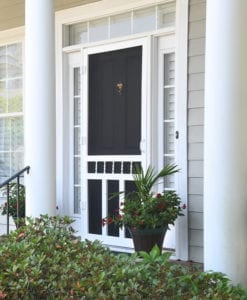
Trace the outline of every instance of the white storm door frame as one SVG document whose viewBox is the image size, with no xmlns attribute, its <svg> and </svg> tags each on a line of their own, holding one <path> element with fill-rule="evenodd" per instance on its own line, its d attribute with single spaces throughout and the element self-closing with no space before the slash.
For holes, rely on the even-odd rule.
<svg viewBox="0 0 247 300">
<path fill-rule="evenodd" d="M 82 118 L 83 122 L 82 129 L 82 149 L 81 147 L 82 159 L 81 168 L 82 192 L 81 199 L 83 200 L 82 205 L 82 237 L 91 240 L 97 239 L 101 241 L 112 248 L 116 247 L 129 248 L 133 249 L 133 244 L 132 239 L 124 237 L 124 233 L 122 229 L 120 232 L 120 237 L 115 237 L 107 236 L 106 228 L 102 228 L 102 235 L 93 234 L 89 234 L 88 226 L 87 181 L 88 179 L 86 171 L 89 158 L 87 151 L 88 131 L 88 84 L 89 80 L 88 75 L 89 68 L 88 59 L 89 55 L 134 47 L 138 46 L 142 46 L 142 77 L 141 122 L 141 141 L 140 145 L 141 151 L 141 155 L 123 157 L 116 155 L 113 160 L 117 161 L 118 160 L 122 161 L 127 158 L 134 161 L 134 160 L 139 158 L 144 168 L 146 168 L 150 163 L 150 143 L 147 142 L 150 141 L 150 81 L 150 62 L 151 40 L 150 38 L 141 38 L 97 46 L 82 48 L 81 52 L 83 64 L 82 67 L 82 88 L 81 86 L 82 94 Z M 109 160 L 109 156 L 97 156 L 100 160 L 105 161 Z M 106 207 L 102 207 L 102 213 L 103 217 L 107 215 Z M 124 180 L 132 180 L 132 176 L 130 173 L 127 177 L 125 174 Z M 120 183 L 120 191 L 124 190 L 124 185 Z M 110 176 L 107 176 L 101 180 L 105 181 Z M 102 194 L 107 193 L 103 188 Z"/>
</svg>

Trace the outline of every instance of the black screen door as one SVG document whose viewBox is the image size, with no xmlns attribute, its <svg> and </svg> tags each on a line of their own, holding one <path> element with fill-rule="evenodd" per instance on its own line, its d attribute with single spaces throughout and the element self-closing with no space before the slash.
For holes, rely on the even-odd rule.
<svg viewBox="0 0 247 300">
<path fill-rule="evenodd" d="M 88 155 L 140 155 L 141 125 L 141 88 L 142 66 L 142 46 L 97 54 L 93 54 L 89 56 L 89 116 L 88 139 Z"/>
</svg>

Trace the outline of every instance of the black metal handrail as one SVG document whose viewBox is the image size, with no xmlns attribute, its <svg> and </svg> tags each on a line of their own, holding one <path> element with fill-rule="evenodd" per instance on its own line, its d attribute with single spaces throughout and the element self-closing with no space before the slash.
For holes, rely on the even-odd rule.
<svg viewBox="0 0 247 300">
<path fill-rule="evenodd" d="M 16 206 L 17 216 L 17 223 L 19 219 L 19 199 L 20 179 L 21 175 L 27 172 L 27 174 L 29 174 L 30 168 L 30 166 L 27 166 L 6 180 L 2 183 L 0 185 L 0 189 L 6 186 L 7 204 L 7 214 L 6 212 L 7 218 L 7 236 L 9 233 L 9 216 L 10 218 L 9 211 L 9 185 L 13 180 L 17 179 L 17 197 L 16 201 L 17 207 Z"/>
</svg>

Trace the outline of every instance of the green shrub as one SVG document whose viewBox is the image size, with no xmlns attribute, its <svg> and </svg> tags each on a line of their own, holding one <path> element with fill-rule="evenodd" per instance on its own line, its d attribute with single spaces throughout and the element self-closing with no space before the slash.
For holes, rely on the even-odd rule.
<svg viewBox="0 0 247 300">
<path fill-rule="evenodd" d="M 98 242 L 81 241 L 75 237 L 71 226 L 71 220 L 67 217 L 52 217 L 42 216 L 36 220 L 28 219 L 28 225 L 21 228 L 14 232 L 0 244 L 0 299 L 107 299 L 209 299 L 247 299 L 245 292 L 240 287 L 232 286 L 229 281 L 222 273 L 205 273 L 197 271 L 192 272 L 181 266 L 169 261 L 169 254 L 160 255 L 159 251 L 156 247 L 149 253 L 140 253 L 142 260 L 135 254 L 131 256 L 123 255 L 115 255 L 105 248 Z"/>
</svg>

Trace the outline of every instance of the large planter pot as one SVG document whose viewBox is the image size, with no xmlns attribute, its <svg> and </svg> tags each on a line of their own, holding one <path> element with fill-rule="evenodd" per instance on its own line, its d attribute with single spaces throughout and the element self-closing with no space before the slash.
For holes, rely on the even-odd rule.
<svg viewBox="0 0 247 300">
<path fill-rule="evenodd" d="M 161 228 L 157 228 L 149 229 L 150 228 L 144 229 L 138 229 L 128 228 L 129 231 L 133 240 L 134 246 L 134 248 L 136 252 L 141 251 L 150 252 L 155 245 L 156 243 L 162 253 L 162 248 L 165 235 L 168 228 L 168 226 L 165 226 Z"/>
</svg>

